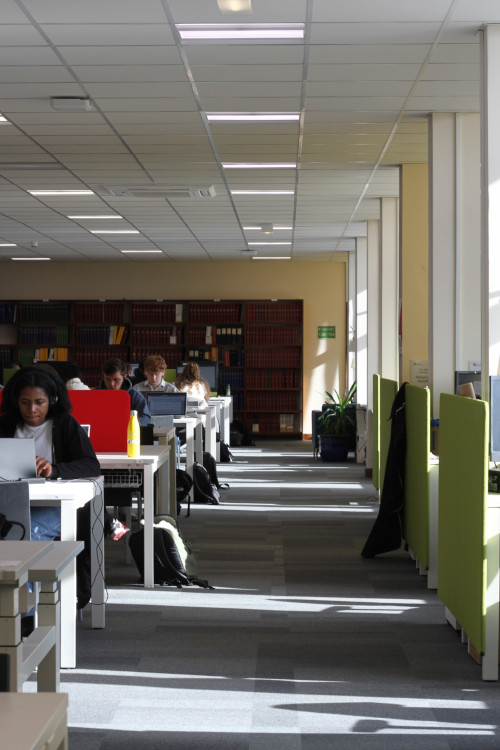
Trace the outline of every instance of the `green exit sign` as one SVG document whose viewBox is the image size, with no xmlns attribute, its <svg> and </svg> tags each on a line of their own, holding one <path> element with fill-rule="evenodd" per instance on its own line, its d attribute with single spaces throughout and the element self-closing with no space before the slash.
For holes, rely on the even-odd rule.
<svg viewBox="0 0 500 750">
<path fill-rule="evenodd" d="M 318 339 L 336 339 L 336 326 L 318 326 Z"/>
</svg>

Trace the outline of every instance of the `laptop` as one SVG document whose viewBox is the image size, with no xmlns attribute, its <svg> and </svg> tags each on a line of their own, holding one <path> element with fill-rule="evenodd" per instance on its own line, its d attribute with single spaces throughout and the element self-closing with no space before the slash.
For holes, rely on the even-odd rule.
<svg viewBox="0 0 500 750">
<path fill-rule="evenodd" d="M 48 481 L 43 477 L 37 477 L 36 470 L 36 462 L 35 443 L 33 439 L 11 438 L 0 438 L 0 481 L 11 481 L 24 480 L 30 483 L 42 483 Z"/>
<path fill-rule="evenodd" d="M 187 394 L 183 392 L 173 393 L 153 392 L 147 394 L 147 401 L 153 423 L 156 429 L 170 429 L 173 425 L 173 418 L 186 415 Z"/>
</svg>

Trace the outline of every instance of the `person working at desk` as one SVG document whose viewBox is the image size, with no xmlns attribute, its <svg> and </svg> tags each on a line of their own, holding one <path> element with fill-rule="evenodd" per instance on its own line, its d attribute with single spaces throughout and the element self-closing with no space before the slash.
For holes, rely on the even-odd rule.
<svg viewBox="0 0 500 750">
<path fill-rule="evenodd" d="M 136 410 L 138 414 L 138 421 L 141 426 L 145 426 L 151 424 L 151 415 L 146 400 L 143 395 L 132 387 L 132 384 L 126 376 L 127 368 L 126 364 L 117 358 L 113 358 L 106 361 L 103 366 L 103 379 L 97 389 L 124 390 L 129 393 L 131 404 L 131 410 Z"/>
<path fill-rule="evenodd" d="M 14 437 L 23 439 L 30 438 L 35 440 L 36 464 L 37 476 L 53 479 L 77 479 L 98 477 L 101 473 L 100 466 L 88 436 L 70 412 L 72 407 L 65 385 L 61 378 L 49 368 L 40 365 L 36 367 L 18 369 L 11 377 L 3 390 L 0 417 L 0 438 Z M 90 509 L 86 505 L 77 512 L 77 539 L 85 541 L 85 548 L 77 559 L 77 578 L 79 606 L 83 606 L 90 600 Z M 42 541 L 60 539 L 61 531 L 60 509 L 56 507 L 37 507 L 31 509 L 31 540 Z"/>
<path fill-rule="evenodd" d="M 154 355 L 147 357 L 144 363 L 144 372 L 147 379 L 134 385 L 134 389 L 142 393 L 157 392 L 173 393 L 178 391 L 176 386 L 165 381 L 164 377 L 166 369 L 166 363 L 163 357 Z"/>
<path fill-rule="evenodd" d="M 198 399 L 200 402 L 200 408 L 207 408 L 207 403 L 210 397 L 210 387 L 207 381 L 202 376 L 198 364 L 194 362 L 187 362 L 181 375 L 177 378 L 176 385 L 179 391 L 188 393 L 188 395 Z"/>
</svg>

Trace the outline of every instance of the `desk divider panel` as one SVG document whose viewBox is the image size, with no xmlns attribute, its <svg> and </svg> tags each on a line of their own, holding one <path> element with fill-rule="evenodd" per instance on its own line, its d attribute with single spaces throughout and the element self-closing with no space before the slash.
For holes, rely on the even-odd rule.
<svg viewBox="0 0 500 750">
<path fill-rule="evenodd" d="M 488 477 L 488 405 L 485 401 L 447 394 L 441 394 L 440 401 L 439 511 L 438 534 L 438 596 L 456 619 L 478 653 L 485 653 L 486 534 L 485 529 Z"/>
<path fill-rule="evenodd" d="M 90 439 L 96 453 L 101 452 L 114 452 L 127 453 L 127 428 L 130 415 L 131 404 L 129 395 L 126 391 L 103 390 L 69 390 L 68 394 L 73 407 L 72 413 L 79 423 L 90 425 Z"/>
<path fill-rule="evenodd" d="M 405 389 L 406 411 L 406 440 L 405 483 L 403 537 L 424 569 L 429 569 L 429 512 L 430 494 L 429 471 L 430 435 L 430 389 L 412 385 L 407 383 Z"/>
<path fill-rule="evenodd" d="M 375 489 L 380 490 L 380 375 L 376 373 L 373 376 L 373 412 L 372 435 L 372 481 Z"/>
<path fill-rule="evenodd" d="M 380 407 L 379 411 L 380 427 L 380 451 L 379 474 L 379 481 L 380 489 L 382 489 L 384 480 L 387 457 L 390 440 L 392 422 L 390 416 L 393 403 L 398 391 L 398 386 L 397 382 L 389 379 L 380 378 Z"/>
</svg>

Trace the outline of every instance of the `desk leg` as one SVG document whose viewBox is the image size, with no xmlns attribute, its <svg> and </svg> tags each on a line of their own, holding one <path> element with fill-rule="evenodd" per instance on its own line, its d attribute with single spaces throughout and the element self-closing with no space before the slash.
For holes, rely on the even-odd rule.
<svg viewBox="0 0 500 750">
<path fill-rule="evenodd" d="M 61 650 L 60 659 L 62 668 L 76 668 L 76 564 L 74 560 L 68 567 L 61 579 L 60 597 L 61 603 L 60 608 L 61 630 Z M 76 541 L 76 514 L 74 506 L 70 503 L 61 502 L 61 541 Z"/>
<path fill-rule="evenodd" d="M 92 628 L 97 629 L 103 629 L 105 626 L 105 570 L 104 547 L 104 491 L 101 487 L 101 492 L 94 495 L 90 502 L 91 548 L 91 579 L 92 583 L 91 594 L 91 606 Z"/>
<path fill-rule="evenodd" d="M 152 465 L 146 465 L 143 470 L 144 492 L 144 586 L 147 588 L 154 588 L 153 540 L 154 536 L 153 532 L 154 516 L 154 473 Z"/>
<path fill-rule="evenodd" d="M 194 432 L 192 424 L 188 423 L 186 426 L 186 470 L 193 480 L 194 477 L 193 475 L 194 455 Z M 193 487 L 190 491 L 191 501 L 193 501 Z"/>
<path fill-rule="evenodd" d="M 48 626 L 54 628 L 55 634 L 55 643 L 38 665 L 37 686 L 39 692 L 58 692 L 60 687 L 61 630 L 60 605 L 60 594 L 57 582 L 47 581 L 42 580 L 38 611 L 38 626 Z"/>
<path fill-rule="evenodd" d="M 203 426 L 201 422 L 195 426 L 194 431 L 194 437 L 195 457 L 197 462 L 203 465 Z"/>
<path fill-rule="evenodd" d="M 168 441 L 169 451 L 169 482 L 168 500 L 169 514 L 175 518 L 177 515 L 177 502 L 176 479 L 177 458 L 176 451 L 176 441 L 175 434 L 172 432 Z"/>
</svg>

